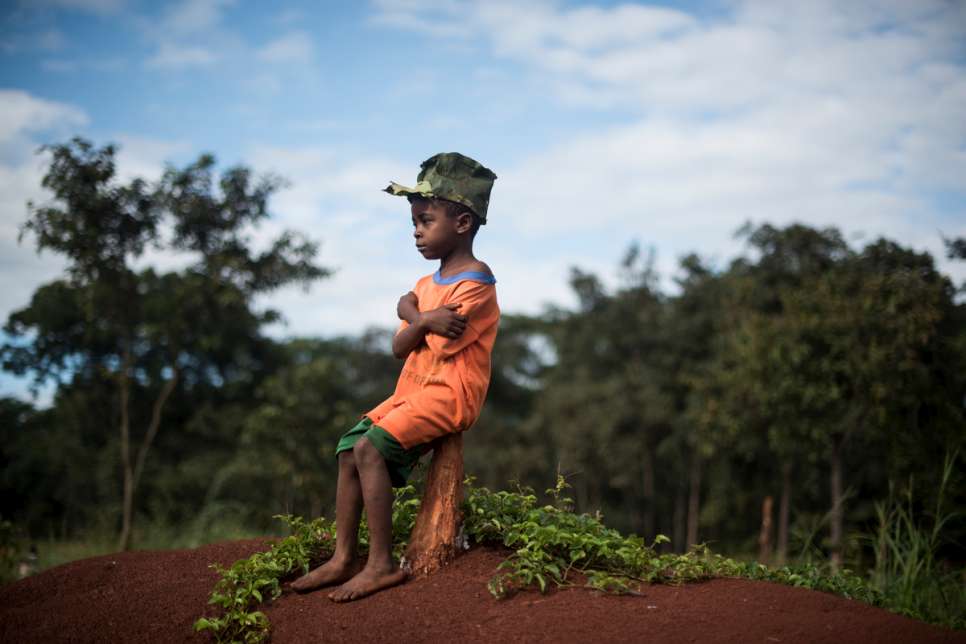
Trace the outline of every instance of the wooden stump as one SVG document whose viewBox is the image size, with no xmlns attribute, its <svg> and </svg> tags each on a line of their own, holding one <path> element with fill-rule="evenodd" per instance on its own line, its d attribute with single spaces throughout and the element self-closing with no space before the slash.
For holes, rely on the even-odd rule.
<svg viewBox="0 0 966 644">
<path fill-rule="evenodd" d="M 426 487 L 405 555 L 407 569 L 411 575 L 418 576 L 432 573 L 453 559 L 461 548 L 458 542 L 462 520 L 460 507 L 462 502 L 463 486 L 463 454 L 461 434 L 454 434 L 437 440 L 434 445 L 433 454 L 427 477 Z"/>
</svg>

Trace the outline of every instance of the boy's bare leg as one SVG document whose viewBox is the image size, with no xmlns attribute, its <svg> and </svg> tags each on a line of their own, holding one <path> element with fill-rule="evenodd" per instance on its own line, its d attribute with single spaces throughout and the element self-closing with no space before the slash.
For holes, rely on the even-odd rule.
<svg viewBox="0 0 966 644">
<path fill-rule="evenodd" d="M 361 598 L 404 581 L 407 574 L 392 560 L 392 508 L 393 496 L 391 483 L 384 458 L 364 436 L 356 443 L 353 451 L 364 500 L 370 536 L 369 557 L 363 570 L 328 595 L 334 601 L 343 602 Z"/>
<path fill-rule="evenodd" d="M 344 451 L 339 454 L 339 474 L 337 486 L 336 513 L 336 547 L 332 557 L 325 563 L 292 582 L 291 588 L 299 592 L 306 592 L 323 586 L 341 583 L 348 580 L 360 570 L 360 564 L 356 552 L 358 541 L 358 531 L 361 515 L 363 499 L 359 477 L 352 451 Z"/>
</svg>

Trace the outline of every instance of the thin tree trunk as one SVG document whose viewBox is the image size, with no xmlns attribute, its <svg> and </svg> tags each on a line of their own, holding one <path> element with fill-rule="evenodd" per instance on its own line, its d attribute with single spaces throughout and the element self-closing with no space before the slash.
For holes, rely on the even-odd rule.
<svg viewBox="0 0 966 644">
<path fill-rule="evenodd" d="M 166 381 L 153 405 L 151 419 L 146 433 L 139 448 L 134 473 L 134 485 L 136 490 L 140 480 L 147 454 L 159 430 L 163 408 L 173 391 L 177 383 L 179 375 L 178 370 L 173 370 L 172 378 Z"/>
<path fill-rule="evenodd" d="M 787 557 L 789 530 L 790 508 L 790 501 L 792 481 L 792 465 L 789 461 L 782 464 L 782 486 L 779 507 L 779 517 L 775 563 L 782 566 L 786 561 Z"/>
<path fill-rule="evenodd" d="M 122 528 L 118 548 L 123 551 L 130 548 L 133 525 L 134 497 L 143 472 L 146 456 L 159 430 L 163 408 L 173 391 L 178 379 L 178 373 L 175 369 L 171 378 L 165 382 L 152 407 L 152 413 L 148 428 L 139 446 L 134 465 L 131 461 L 129 401 L 130 397 L 129 357 L 126 357 L 124 370 L 121 379 L 121 441 L 123 472 Z"/>
<path fill-rule="evenodd" d="M 463 544 L 459 543 L 462 519 L 460 510 L 463 490 L 463 455 L 461 434 L 454 434 L 438 440 L 435 445 L 427 477 L 426 487 L 405 556 L 407 570 L 413 575 L 424 575 L 432 573 L 453 559 Z"/>
<path fill-rule="evenodd" d="M 643 516 L 643 533 L 646 540 L 653 540 L 656 534 L 655 529 L 655 482 L 653 456 L 650 447 L 645 446 L 642 456 L 642 472 L 643 476 L 642 485 L 642 492 L 644 501 Z"/>
<path fill-rule="evenodd" d="M 130 439 L 130 424 L 129 409 L 130 387 L 129 373 L 130 365 L 130 355 L 126 350 L 125 352 L 119 377 L 120 399 L 120 435 L 123 484 L 122 491 L 122 523 L 121 532 L 119 537 L 118 550 L 124 551 L 129 549 L 131 536 L 134 488 L 133 471 L 131 462 Z"/>
<path fill-rule="evenodd" d="M 698 523 L 700 507 L 700 493 L 702 469 L 701 466 L 701 458 L 696 447 L 692 452 L 689 476 L 689 490 L 687 524 L 687 545 L 689 548 L 698 542 Z"/>
<path fill-rule="evenodd" d="M 672 522 L 672 547 L 675 552 L 682 552 L 685 548 L 685 534 L 686 530 L 685 526 L 686 518 L 686 487 L 683 483 L 679 481 L 676 492 Z"/>
<path fill-rule="evenodd" d="M 762 520 L 758 539 L 759 549 L 758 562 L 766 565 L 770 563 L 772 548 L 772 521 L 773 499 L 770 494 L 764 498 L 762 505 Z"/>
<path fill-rule="evenodd" d="M 837 570 L 842 564 L 843 509 L 843 501 L 842 462 L 841 458 L 842 442 L 837 440 L 832 445 L 830 464 L 830 489 L 831 497 L 830 524 L 830 563 L 833 570 Z"/>
</svg>

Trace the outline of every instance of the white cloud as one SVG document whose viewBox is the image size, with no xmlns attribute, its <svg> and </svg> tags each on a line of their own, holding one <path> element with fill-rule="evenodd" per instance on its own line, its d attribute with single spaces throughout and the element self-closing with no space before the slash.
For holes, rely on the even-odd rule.
<svg viewBox="0 0 966 644">
<path fill-rule="evenodd" d="M 144 63 L 149 68 L 175 70 L 208 67 L 227 59 L 234 59 L 244 47 L 237 36 L 223 26 L 225 11 L 235 4 L 235 0 L 183 0 L 167 7 L 158 21 L 154 22 L 141 18 L 139 22 L 147 38 L 157 43 L 157 50 Z"/>
<path fill-rule="evenodd" d="M 406 201 L 380 192 L 392 180 L 412 175 L 412 168 L 388 160 L 363 158 L 359 155 L 317 146 L 296 148 L 256 146 L 245 155 L 249 165 L 259 171 L 275 173 L 287 179 L 289 185 L 274 196 L 270 202 L 273 218 L 261 227 L 254 236 L 255 246 L 264 245 L 284 228 L 295 229 L 322 243 L 317 262 L 337 271 L 335 279 L 320 280 L 307 295 L 295 286 L 263 299 L 283 312 L 289 325 L 276 327 L 275 334 L 315 335 L 354 332 L 369 324 L 392 325 L 396 299 L 412 286 L 418 276 L 429 272 L 410 245 L 410 225 Z"/>
<path fill-rule="evenodd" d="M 35 97 L 24 91 L 13 89 L 0 89 L 0 110 L 3 114 L 0 124 L 0 147 L 19 142 L 23 135 L 53 129 L 60 131 L 86 125 L 89 119 L 83 111 L 76 107 L 67 104 Z"/>
<path fill-rule="evenodd" d="M 49 59 L 41 61 L 41 68 L 46 71 L 58 73 L 71 73 L 76 71 L 79 66 L 76 60 L 52 59 Z"/>
<path fill-rule="evenodd" d="M 219 60 L 219 56 L 209 49 L 199 46 L 183 45 L 171 42 L 164 42 L 153 56 L 146 61 L 147 67 L 165 69 L 180 69 L 192 67 L 203 67 L 212 65 Z"/>
<path fill-rule="evenodd" d="M 124 58 L 116 57 L 114 58 L 88 59 L 79 59 L 75 58 L 67 59 L 57 58 L 41 60 L 40 65 L 44 71 L 56 73 L 71 73 L 85 71 L 91 71 L 99 73 L 111 73 L 123 71 L 129 62 Z"/>
<path fill-rule="evenodd" d="M 305 21 L 306 17 L 305 12 L 299 9 L 285 9 L 274 17 L 275 22 L 281 25 L 287 25 L 295 23 L 301 23 Z"/>
<path fill-rule="evenodd" d="M 235 4 L 235 0 L 183 0 L 172 5 L 166 10 L 160 26 L 162 32 L 170 36 L 181 36 L 191 34 L 203 33 L 220 25 L 224 11 Z"/>
<path fill-rule="evenodd" d="M 39 49 L 50 51 L 57 51 L 62 49 L 66 46 L 67 42 L 66 38 L 62 32 L 56 29 L 48 29 L 36 37 L 36 43 Z"/>
<path fill-rule="evenodd" d="M 190 145 L 185 141 L 176 141 L 161 140 L 130 134 L 121 134 L 114 137 L 118 145 L 117 160 L 117 180 L 121 182 L 128 182 L 134 178 L 139 177 L 149 181 L 155 181 L 159 179 L 166 165 L 191 153 Z"/>
<path fill-rule="evenodd" d="M 743 221 L 832 225 L 873 236 L 884 235 L 943 256 L 937 229 L 950 236 L 966 232 L 966 208 L 936 207 L 934 191 L 966 192 L 966 68 L 962 58 L 966 5 L 939 1 L 842 3 L 827 1 L 784 3 L 756 0 L 732 3 L 730 15 L 703 18 L 676 10 L 634 5 L 586 8 L 547 2 L 381 0 L 375 21 L 442 37 L 477 41 L 495 56 L 534 71 L 562 104 L 597 110 L 621 109 L 627 116 L 621 124 L 588 132 L 526 158 L 501 172 L 494 199 L 495 220 L 503 202 L 528 215 L 514 220 L 516 233 L 537 243 L 542 230 L 568 235 L 598 235 L 604 226 L 613 232 L 611 253 L 618 254 L 632 237 L 657 247 L 663 267 L 684 251 L 732 255 L 740 248 L 730 235 Z M 602 256 L 599 242 L 570 254 L 576 263 Z M 560 254 L 546 249 L 541 256 L 550 262 Z M 962 269 L 942 261 L 946 269 L 963 274 Z M 460 23 L 475 25 L 472 30 L 454 28 Z"/>
<path fill-rule="evenodd" d="M 81 126 L 87 123 L 87 115 L 75 106 L 43 100 L 25 92 L 4 90 L 0 94 L 0 105 L 9 117 L 1 121 L 0 148 L 5 152 L 0 164 L 0 321 L 5 321 L 11 312 L 27 305 L 34 290 L 41 284 L 61 276 L 66 264 L 60 256 L 49 252 L 38 254 L 35 249 L 35 239 L 29 235 L 18 241 L 20 230 L 28 215 L 27 203 L 44 204 L 51 196 L 40 184 L 50 162 L 49 154 L 33 154 L 39 144 L 37 137 L 56 135 L 63 132 L 66 126 Z M 187 143 L 160 141 L 138 136 L 120 135 L 115 138 L 119 145 L 116 160 L 118 182 L 127 182 L 136 176 L 153 181 L 160 177 L 165 162 L 190 152 Z M 184 264 L 184 257 L 150 251 L 141 263 L 172 269 Z"/>
<path fill-rule="evenodd" d="M 268 43 L 256 52 L 256 56 L 259 60 L 270 63 L 293 63 L 306 64 L 312 61 L 314 50 L 312 39 L 305 32 L 295 31 L 284 35 Z"/>
<path fill-rule="evenodd" d="M 27 202 L 41 203 L 47 198 L 41 187 L 41 182 L 47 161 L 47 156 L 30 154 L 36 143 L 25 139 L 20 131 L 13 138 L 25 142 L 18 161 L 0 163 L 0 322 L 5 323 L 11 313 L 28 305 L 35 289 L 41 284 L 52 280 L 62 273 L 65 263 L 58 257 L 50 253 L 38 254 L 35 249 L 35 239 L 29 235 L 18 241 L 21 227 L 27 218 Z"/>
<path fill-rule="evenodd" d="M 64 49 L 68 43 L 63 32 L 55 28 L 51 28 L 38 32 L 17 32 L 9 28 L 0 42 L 0 48 L 3 52 L 12 54 L 16 53 L 37 51 L 46 52 L 55 52 Z"/>
<path fill-rule="evenodd" d="M 21 4 L 31 7 L 44 6 L 48 6 L 99 14 L 108 14 L 117 13 L 127 5 L 126 0 L 24 0 Z"/>
<path fill-rule="evenodd" d="M 256 233 L 256 241 L 262 244 L 285 228 L 297 229 L 322 242 L 318 262 L 336 270 L 335 277 L 316 283 L 308 294 L 293 286 L 263 299 L 260 303 L 281 309 L 289 324 L 274 327 L 274 335 L 326 335 L 358 332 L 369 324 L 390 327 L 396 323 L 395 305 L 400 295 L 410 290 L 418 278 L 437 269 L 436 263 L 427 262 L 415 253 L 407 201 L 381 192 L 391 180 L 411 182 L 418 170 L 418 162 L 400 163 L 384 159 L 371 159 L 323 147 L 284 148 L 258 146 L 245 155 L 255 169 L 272 171 L 288 179 L 291 184 L 271 199 L 273 218 Z M 498 212 L 477 238 L 476 253 L 488 262 L 498 278 L 500 303 L 504 311 L 538 313 L 549 303 L 573 303 L 567 280 L 573 263 L 609 275 L 617 261 L 607 257 L 560 252 L 552 256 L 526 251 L 546 240 L 543 233 L 521 232 L 511 219 Z M 518 211 L 514 193 L 498 182 L 498 200 L 504 210 Z M 534 284 L 539 284 L 539 295 L 535 295 Z"/>
</svg>

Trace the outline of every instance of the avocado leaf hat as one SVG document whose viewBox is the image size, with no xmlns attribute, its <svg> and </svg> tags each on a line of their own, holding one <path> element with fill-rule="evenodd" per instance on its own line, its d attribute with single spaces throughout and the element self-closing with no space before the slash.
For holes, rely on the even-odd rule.
<svg viewBox="0 0 966 644">
<path fill-rule="evenodd" d="M 451 201 L 467 207 L 478 216 L 482 224 L 486 223 L 488 206 L 493 183 L 497 177 L 493 172 L 473 159 L 459 153 L 451 152 L 436 154 L 423 162 L 415 186 L 411 188 L 392 182 L 384 191 L 397 196 L 435 198 Z"/>
</svg>

